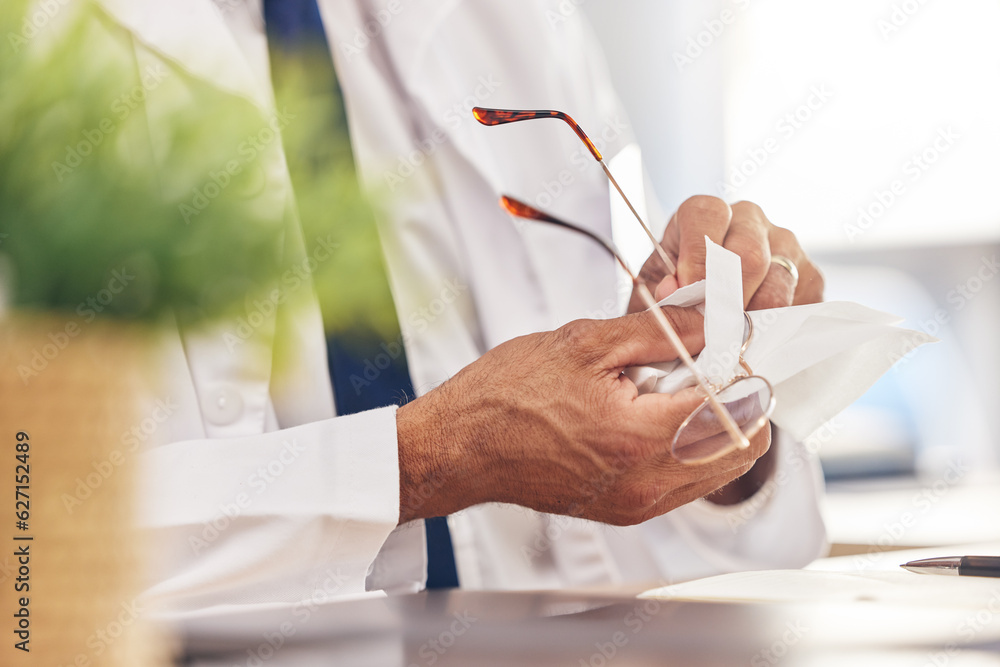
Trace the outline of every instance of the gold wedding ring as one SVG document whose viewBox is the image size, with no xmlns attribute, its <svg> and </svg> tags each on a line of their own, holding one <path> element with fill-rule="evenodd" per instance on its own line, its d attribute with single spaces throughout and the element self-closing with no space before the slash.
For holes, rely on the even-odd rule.
<svg viewBox="0 0 1000 667">
<path fill-rule="evenodd" d="M 780 266 L 789 272 L 793 279 L 793 283 L 797 285 L 799 278 L 799 273 L 795 264 L 787 257 L 779 255 L 772 255 L 771 259 L 771 263 Z"/>
</svg>

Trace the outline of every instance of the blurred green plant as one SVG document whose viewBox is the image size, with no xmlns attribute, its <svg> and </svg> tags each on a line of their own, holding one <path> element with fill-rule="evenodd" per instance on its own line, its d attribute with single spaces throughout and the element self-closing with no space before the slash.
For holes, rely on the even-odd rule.
<svg viewBox="0 0 1000 667">
<path fill-rule="evenodd" d="M 327 332 L 335 332 L 342 343 L 356 337 L 364 345 L 374 337 L 385 341 L 397 339 L 399 332 L 374 213 L 357 175 L 341 90 L 329 88 L 330 82 L 321 73 L 328 69 L 330 56 L 324 45 L 306 44 L 299 53 L 289 57 L 272 54 L 272 73 L 277 83 L 276 95 L 281 109 L 295 117 L 283 131 L 283 142 L 294 185 L 298 212 L 309 257 L 325 256 L 322 250 L 332 242 L 337 247 L 328 261 L 317 262 L 314 268 L 315 287 L 320 301 Z"/>
<path fill-rule="evenodd" d="M 293 293 L 305 282 L 303 256 L 287 248 L 284 199 L 267 178 L 267 153 L 284 145 L 291 164 L 314 163 L 295 184 L 308 268 L 312 271 L 328 331 L 365 329 L 389 338 L 397 335 L 393 313 L 382 305 L 388 292 L 378 236 L 350 158 L 350 146 L 339 105 L 296 85 L 275 118 L 268 118 L 249 101 L 220 90 L 178 68 L 139 62 L 133 37 L 90 0 L 60 6 L 59 15 L 37 30 L 26 31 L 26 0 L 5 0 L 0 11 L 0 35 L 6 36 L 0 63 L 0 260 L 6 260 L 0 283 L 15 308 L 76 311 L 126 278 L 128 285 L 106 304 L 98 303 L 101 315 L 153 321 L 168 310 L 187 320 L 249 313 L 251 297 L 273 293 L 273 287 Z"/>
<path fill-rule="evenodd" d="M 217 182 L 228 161 L 238 158 L 240 145 L 268 122 L 251 103 L 193 80 L 164 81 L 185 76 L 162 66 L 139 67 L 131 37 L 89 1 L 61 7 L 61 14 L 34 34 L 26 30 L 27 2 L 6 0 L 0 10 L 0 34 L 6 36 L 0 69 L 0 252 L 6 261 L 4 281 L 10 304 L 19 308 L 79 311 L 83 304 L 105 316 L 152 320 L 168 309 L 188 317 L 211 317 L 241 305 L 251 291 L 278 276 L 282 221 L 253 215 L 250 200 L 242 194 L 259 174 L 245 166 L 220 189 Z M 145 101 L 155 96 L 168 113 L 155 121 L 167 134 L 153 144 Z M 206 189 L 216 196 L 194 217 L 184 210 Z M 183 87 L 185 99 L 164 99 Z M 113 292 L 110 302 L 90 299 Z"/>
</svg>

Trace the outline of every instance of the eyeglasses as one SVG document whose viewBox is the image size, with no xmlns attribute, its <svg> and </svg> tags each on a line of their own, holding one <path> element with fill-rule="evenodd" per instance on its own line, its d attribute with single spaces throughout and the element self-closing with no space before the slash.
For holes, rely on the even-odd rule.
<svg viewBox="0 0 1000 667">
<path fill-rule="evenodd" d="M 702 394 L 702 398 L 678 429 L 671 443 L 672 454 L 677 460 L 687 463 L 707 462 L 723 456 L 736 449 L 749 447 L 749 441 L 767 422 L 775 407 L 773 389 L 767 380 L 754 374 L 743 358 L 753 333 L 752 320 L 745 313 L 748 333 L 739 353 L 739 365 L 744 370 L 721 384 L 712 384 L 699 370 L 671 325 L 660 309 L 645 283 L 630 270 L 619 252 L 611 242 L 587 230 L 553 217 L 511 197 L 504 196 L 500 202 L 512 215 L 558 225 L 583 234 L 596 241 L 611 253 L 631 278 L 636 291 L 650 310 L 693 377 Z M 642 219 L 614 177 L 594 143 L 579 125 L 565 112 L 550 110 L 510 110 L 475 107 L 472 114 L 482 124 L 492 126 L 534 119 L 555 118 L 566 122 L 586 146 L 646 233 L 669 275 L 676 275 L 676 267 L 646 223 Z"/>
<path fill-rule="evenodd" d="M 676 268 L 672 260 L 662 247 L 650 228 L 644 221 L 623 191 L 604 160 L 603 156 L 594 143 L 578 124 L 567 114 L 561 111 L 547 110 L 508 110 L 473 107 L 473 116 L 482 124 L 489 126 L 493 126 L 528 120 L 547 118 L 555 118 L 566 122 L 583 142 L 591 154 L 600 165 L 608 178 L 639 223 L 653 245 L 655 250 L 667 269 L 667 275 L 676 275 Z"/>
<path fill-rule="evenodd" d="M 511 215 L 552 224 L 580 233 L 594 240 L 609 252 L 630 277 L 635 289 L 691 373 L 700 392 L 694 399 L 691 411 L 675 432 L 671 445 L 671 453 L 679 462 L 692 464 L 710 462 L 735 450 L 749 447 L 750 441 L 765 425 L 773 412 L 775 404 L 772 386 L 765 378 L 755 375 L 743 356 L 753 336 L 753 322 L 746 313 L 747 333 L 739 353 L 738 361 L 741 371 L 722 383 L 711 383 L 698 368 L 669 321 L 658 306 L 646 283 L 631 271 L 621 254 L 611 241 L 585 229 L 552 216 L 514 198 L 504 195 L 499 202 Z"/>
</svg>

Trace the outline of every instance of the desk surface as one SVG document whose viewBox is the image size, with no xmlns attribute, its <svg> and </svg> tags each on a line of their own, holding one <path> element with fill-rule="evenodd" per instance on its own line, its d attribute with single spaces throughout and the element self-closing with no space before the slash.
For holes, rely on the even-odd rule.
<svg viewBox="0 0 1000 667">
<path fill-rule="evenodd" d="M 310 609 L 260 611 L 201 619 L 181 627 L 188 653 L 183 663 L 195 667 L 373 665 L 381 667 L 511 665 L 631 666 L 644 665 L 914 665 L 1000 665 L 1000 597 L 995 612 L 985 609 L 978 616 L 965 610 L 856 604 L 748 604 L 639 600 L 634 597 L 557 592 L 527 593 L 494 593 L 453 591 L 341 602 Z M 963 630 L 971 617 L 978 626 Z"/>
</svg>

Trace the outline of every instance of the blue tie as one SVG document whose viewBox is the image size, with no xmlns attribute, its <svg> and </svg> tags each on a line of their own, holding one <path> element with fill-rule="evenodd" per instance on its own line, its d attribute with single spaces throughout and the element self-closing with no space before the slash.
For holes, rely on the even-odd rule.
<svg viewBox="0 0 1000 667">
<path fill-rule="evenodd" d="M 316 0 L 264 0 L 263 7 L 276 97 L 282 109 L 287 99 L 289 108 L 294 108 L 295 95 L 327 96 L 336 107 L 329 122 L 329 135 L 316 137 L 315 150 L 287 156 L 293 183 L 298 193 L 305 190 L 298 185 L 327 162 L 349 160 L 354 170 L 347 129 L 346 113 Z M 327 340 L 329 367 L 334 389 L 338 414 L 345 415 L 404 402 L 414 395 L 396 315 L 386 278 L 383 299 L 372 299 L 390 312 L 395 331 L 388 340 L 368 327 L 360 326 L 333 334 Z M 446 517 L 436 517 L 425 521 L 428 549 L 428 588 L 451 588 L 459 585 L 452 544 Z M 295 81 L 298 86 L 294 91 L 285 88 L 285 81 Z M 374 230 L 374 219 L 369 216 L 370 224 Z"/>
</svg>

